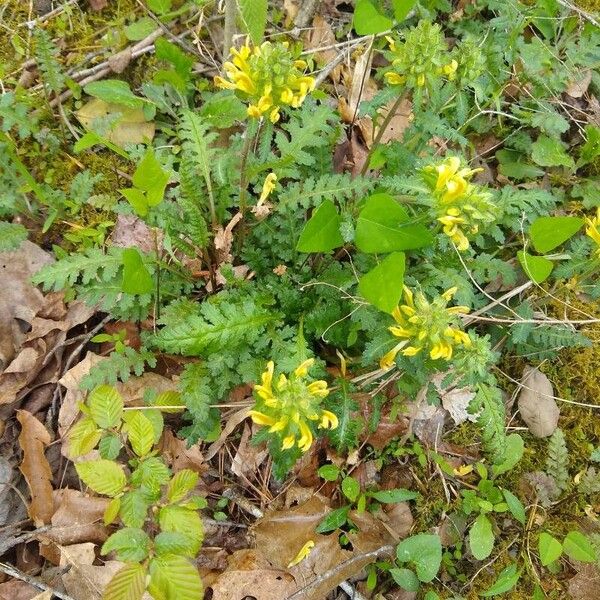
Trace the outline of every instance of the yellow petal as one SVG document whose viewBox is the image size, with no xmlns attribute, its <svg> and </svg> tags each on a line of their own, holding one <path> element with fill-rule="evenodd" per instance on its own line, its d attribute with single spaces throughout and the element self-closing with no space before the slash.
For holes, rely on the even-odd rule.
<svg viewBox="0 0 600 600">
<path fill-rule="evenodd" d="M 262 204 L 268 197 L 274 189 L 277 181 L 277 176 L 273 173 L 269 173 L 266 178 L 263 184 L 261 195 L 259 199 L 259 204 Z"/>
<path fill-rule="evenodd" d="M 420 347 L 413 346 L 409 346 L 402 351 L 403 356 L 414 356 L 420 352 L 422 348 Z"/>
<path fill-rule="evenodd" d="M 281 448 L 282 450 L 286 450 L 291 448 L 293 447 L 295 443 L 295 439 L 294 435 L 290 435 L 286 437 L 283 440 Z"/>
<path fill-rule="evenodd" d="M 279 119 L 280 118 L 279 107 L 274 107 L 270 114 L 270 120 L 272 123 L 276 123 Z"/>
<path fill-rule="evenodd" d="M 441 295 L 443 299 L 444 299 L 448 302 L 451 300 L 458 290 L 458 286 L 453 286 L 455 287 L 450 288 L 447 290 Z"/>
<path fill-rule="evenodd" d="M 392 71 L 388 71 L 390 72 L 385 73 L 384 77 L 387 83 L 391 85 L 401 85 L 405 83 L 406 77 L 398 74 L 398 73 Z"/>
<path fill-rule="evenodd" d="M 287 568 L 291 568 L 299 563 L 307 557 L 315 546 L 315 542 L 312 540 L 308 540 L 300 550 L 296 556 L 287 566 Z"/>
<path fill-rule="evenodd" d="M 300 421 L 299 425 L 301 436 L 298 440 L 297 444 L 302 452 L 307 452 L 312 444 L 313 440 L 313 436 L 311 430 L 304 421 Z"/>
<path fill-rule="evenodd" d="M 327 410 L 323 410 L 321 416 L 321 421 L 319 427 L 322 428 L 334 429 L 338 427 L 339 422 L 337 416 L 332 412 Z"/>
<path fill-rule="evenodd" d="M 274 361 L 269 361 L 266 368 L 261 377 L 262 385 L 267 388 L 271 387 L 274 370 Z"/>
<path fill-rule="evenodd" d="M 295 370 L 294 373 L 297 377 L 305 377 L 310 369 L 314 363 L 314 358 L 310 358 L 301 363 Z"/>
<path fill-rule="evenodd" d="M 327 386 L 327 382 L 323 380 L 318 380 L 313 382 L 307 386 L 307 390 L 313 395 L 321 398 L 325 398 L 329 394 L 329 390 Z"/>
<path fill-rule="evenodd" d="M 249 414 L 253 422 L 259 425 L 266 426 L 272 426 L 276 423 L 275 419 L 265 414 L 254 410 L 250 410 Z"/>
<path fill-rule="evenodd" d="M 214 84 L 218 87 L 224 89 L 228 89 L 232 90 L 236 88 L 235 84 L 231 82 L 224 79 L 223 77 L 219 76 L 215 76 L 214 80 Z"/>
</svg>

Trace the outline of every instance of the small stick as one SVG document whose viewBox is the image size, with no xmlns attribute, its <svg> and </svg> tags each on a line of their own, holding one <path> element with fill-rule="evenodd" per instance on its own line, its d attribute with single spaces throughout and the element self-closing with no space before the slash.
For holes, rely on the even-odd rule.
<svg viewBox="0 0 600 600">
<path fill-rule="evenodd" d="M 0 570 L 10 576 L 25 582 L 34 587 L 43 591 L 50 591 L 53 595 L 62 600 L 75 600 L 72 596 L 68 595 L 53 588 L 35 578 L 24 573 L 12 566 L 4 563 L 0 563 Z"/>
</svg>

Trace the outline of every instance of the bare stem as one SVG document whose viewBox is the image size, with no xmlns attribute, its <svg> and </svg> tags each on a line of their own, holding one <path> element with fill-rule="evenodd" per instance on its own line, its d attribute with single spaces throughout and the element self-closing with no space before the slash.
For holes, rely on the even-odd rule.
<svg viewBox="0 0 600 600">
<path fill-rule="evenodd" d="M 225 0 L 225 17 L 224 30 L 223 49 L 222 53 L 224 62 L 229 57 L 230 49 L 232 45 L 236 29 L 236 24 L 238 9 L 237 0 Z"/>
</svg>

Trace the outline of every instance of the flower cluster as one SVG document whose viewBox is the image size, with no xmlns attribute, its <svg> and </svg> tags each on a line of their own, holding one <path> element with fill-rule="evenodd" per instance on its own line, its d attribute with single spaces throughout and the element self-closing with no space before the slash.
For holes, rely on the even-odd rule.
<svg viewBox="0 0 600 600">
<path fill-rule="evenodd" d="M 586 218 L 586 228 L 585 232 L 587 236 L 591 238 L 597 246 L 593 253 L 600 259 L 600 206 L 597 210 L 596 216 L 592 218 Z"/>
<path fill-rule="evenodd" d="M 425 167 L 423 171 L 423 177 L 431 190 L 434 201 L 434 208 L 437 220 L 443 225 L 443 231 L 456 245 L 459 251 L 463 251 L 469 248 L 469 240 L 466 233 L 473 235 L 478 232 L 480 226 L 495 221 L 497 209 L 491 199 L 491 194 L 482 187 L 470 182 L 471 177 L 480 169 L 461 168 L 461 162 L 459 158 L 453 156 L 448 158 L 439 164 Z"/>
<path fill-rule="evenodd" d="M 382 357 L 380 361 L 381 368 L 388 369 L 394 365 L 396 356 L 400 351 L 404 356 L 414 356 L 422 351 L 428 352 L 431 359 L 435 360 L 442 358 L 449 360 L 453 354 L 453 347 L 462 345 L 468 348 L 471 344 L 471 340 L 468 334 L 461 330 L 458 321 L 457 314 L 470 312 L 467 306 L 446 307 L 456 292 L 458 288 L 451 288 L 430 303 L 420 291 L 415 296 L 408 287 L 404 286 L 404 303 L 395 308 L 392 314 L 397 324 L 388 328 L 395 337 L 402 339 L 393 349 Z"/>
<path fill-rule="evenodd" d="M 280 119 L 280 109 L 285 105 L 297 108 L 301 106 L 306 97 L 315 87 L 315 79 L 305 75 L 306 61 L 295 59 L 286 42 L 278 43 L 266 42 L 252 49 L 248 42 L 238 50 L 231 48 L 232 61 L 223 64 L 227 79 L 219 76 L 215 77 L 217 87 L 239 91 L 248 103 L 248 116 L 255 118 L 259 118 L 268 113 L 270 120 L 274 123 Z"/>
<path fill-rule="evenodd" d="M 308 359 L 298 366 L 289 377 L 281 373 L 274 383 L 274 362 L 269 362 L 266 370 L 262 375 L 261 384 L 254 387 L 257 398 L 254 408 L 250 412 L 250 416 L 256 424 L 269 427 L 269 432 L 275 434 L 281 441 L 281 450 L 288 450 L 297 445 L 302 452 L 308 451 L 313 441 L 313 423 L 320 428 L 335 429 L 338 425 L 338 420 L 335 414 L 319 407 L 321 402 L 330 392 L 324 380 L 307 381 L 308 370 L 314 364 L 314 359 Z"/>
<path fill-rule="evenodd" d="M 384 76 L 388 83 L 394 85 L 404 84 L 411 88 L 422 88 L 427 85 L 432 86 L 441 76 L 451 80 L 454 79 L 458 66 L 458 62 L 450 56 L 440 25 L 425 21 L 420 21 L 416 27 L 411 28 L 404 33 L 404 41 L 401 42 L 389 36 L 386 37 L 390 51 L 387 55 L 391 62 L 391 70 L 387 71 Z"/>
</svg>

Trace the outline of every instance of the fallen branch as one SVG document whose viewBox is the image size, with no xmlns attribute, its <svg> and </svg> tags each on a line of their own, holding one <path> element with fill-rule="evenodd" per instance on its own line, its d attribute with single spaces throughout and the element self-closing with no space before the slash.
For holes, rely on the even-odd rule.
<svg viewBox="0 0 600 600">
<path fill-rule="evenodd" d="M 10 576 L 25 582 L 34 587 L 43 591 L 50 591 L 52 595 L 63 600 L 75 600 L 72 596 L 54 589 L 46 584 L 31 576 L 24 573 L 12 566 L 4 563 L 0 563 L 0 570 Z"/>
</svg>

